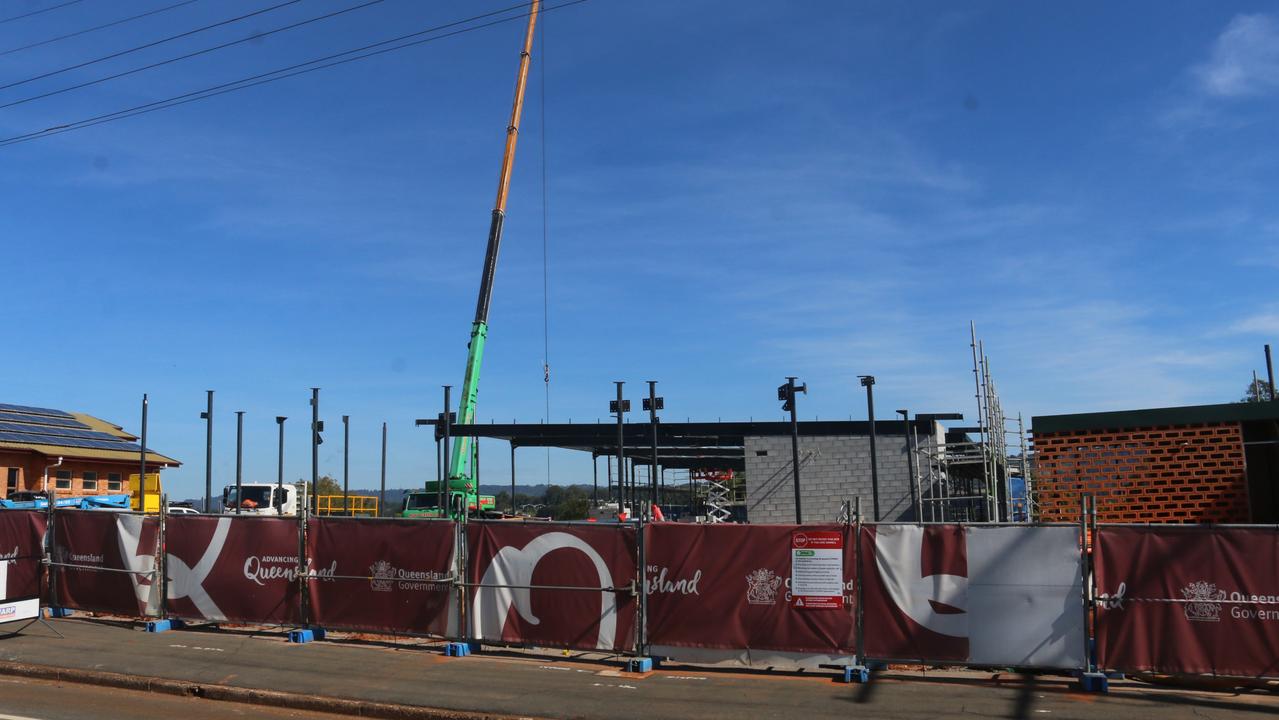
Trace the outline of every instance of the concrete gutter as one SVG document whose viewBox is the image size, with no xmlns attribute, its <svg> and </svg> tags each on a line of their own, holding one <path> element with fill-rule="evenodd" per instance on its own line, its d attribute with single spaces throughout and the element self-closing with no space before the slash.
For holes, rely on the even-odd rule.
<svg viewBox="0 0 1279 720">
<path fill-rule="evenodd" d="M 476 713 L 433 708 L 245 688 L 214 684 L 204 684 L 102 671 L 65 668 L 4 661 L 0 661 L 0 674 L 5 675 L 189 697 L 211 700 L 353 716 L 394 720 L 521 720 L 530 717 L 485 713 Z"/>
</svg>

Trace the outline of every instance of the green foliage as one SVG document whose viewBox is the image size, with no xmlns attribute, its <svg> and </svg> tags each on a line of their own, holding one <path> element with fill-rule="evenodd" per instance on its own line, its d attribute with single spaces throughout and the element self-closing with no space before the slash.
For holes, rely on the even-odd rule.
<svg viewBox="0 0 1279 720">
<path fill-rule="evenodd" d="M 318 480 L 319 491 L 317 494 L 311 483 L 307 480 L 307 486 L 312 496 L 321 495 L 342 495 L 342 487 L 340 483 L 333 478 L 327 475 L 322 475 Z M 300 478 L 298 482 L 303 482 Z"/>
<path fill-rule="evenodd" d="M 560 520 L 581 520 L 587 518 L 590 506 L 591 490 L 590 486 L 559 486 L 553 485 L 548 487 L 544 495 L 538 496 L 518 492 L 515 497 L 517 513 Z M 507 490 L 495 494 L 495 504 L 497 509 L 504 512 L 509 512 L 511 507 L 511 496 Z"/>
<path fill-rule="evenodd" d="M 1263 402 L 1273 400 L 1269 388 L 1268 382 L 1263 379 L 1255 383 L 1249 382 L 1245 395 L 1241 398 L 1239 402 Z"/>
</svg>

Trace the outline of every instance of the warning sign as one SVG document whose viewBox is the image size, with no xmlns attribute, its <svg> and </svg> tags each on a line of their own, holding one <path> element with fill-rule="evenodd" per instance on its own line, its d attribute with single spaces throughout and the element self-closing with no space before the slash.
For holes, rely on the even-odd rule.
<svg viewBox="0 0 1279 720">
<path fill-rule="evenodd" d="M 840 609 L 843 605 L 843 537 L 839 531 L 794 531 L 791 536 L 791 605 L 796 608 L 811 609 Z"/>
</svg>

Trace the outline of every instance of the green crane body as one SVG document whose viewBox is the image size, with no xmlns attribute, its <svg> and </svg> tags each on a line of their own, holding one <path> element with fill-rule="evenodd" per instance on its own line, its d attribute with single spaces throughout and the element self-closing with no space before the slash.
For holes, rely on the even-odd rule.
<svg viewBox="0 0 1279 720">
<path fill-rule="evenodd" d="M 488 331 L 488 315 L 516 147 L 536 23 L 541 7 L 540 0 L 534 0 L 530 6 L 526 33 L 520 59 L 511 117 L 509 122 L 496 202 L 492 213 L 485 259 L 475 317 L 471 330 L 464 381 L 457 414 L 457 424 L 467 425 L 474 424 L 480 375 Z M 440 517 L 445 514 L 456 520 L 466 518 L 469 508 L 478 511 L 493 507 L 492 497 L 479 495 L 472 467 L 472 436 L 458 436 L 452 447 L 447 479 L 448 509 L 414 514 Z M 406 502 L 405 516 L 409 513 Z"/>
</svg>

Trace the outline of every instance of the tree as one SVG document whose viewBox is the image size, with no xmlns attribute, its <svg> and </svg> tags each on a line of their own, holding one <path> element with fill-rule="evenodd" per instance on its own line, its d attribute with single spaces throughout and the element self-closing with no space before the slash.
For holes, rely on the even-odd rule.
<svg viewBox="0 0 1279 720">
<path fill-rule="evenodd" d="M 1273 400 L 1268 384 L 1265 380 L 1258 379 L 1254 382 L 1249 382 L 1245 394 L 1240 400 L 1240 402 L 1263 402 Z"/>
<path fill-rule="evenodd" d="M 323 475 L 318 478 L 318 484 L 319 492 L 315 493 L 315 489 L 309 481 L 306 484 L 313 497 L 317 495 L 342 495 L 342 486 L 333 478 L 327 475 Z M 300 478 L 298 482 L 304 482 Z"/>
</svg>

